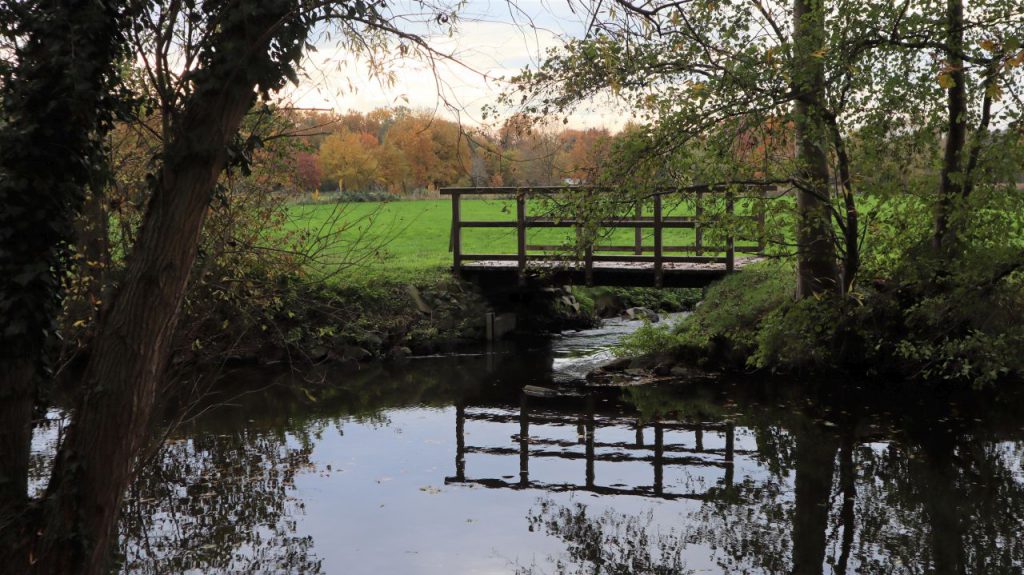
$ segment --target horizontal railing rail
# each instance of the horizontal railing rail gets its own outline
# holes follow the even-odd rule
[[[722,264],[729,273],[735,269],[737,253],[763,253],[765,248],[765,214],[761,204],[753,214],[737,215],[735,208],[738,191],[754,191],[756,195],[744,195],[739,197],[764,197],[774,187],[764,186],[738,188],[722,186],[697,186],[653,189],[642,198],[631,198],[622,204],[633,213],[598,221],[598,228],[631,228],[635,230],[633,244],[598,245],[595,239],[576,246],[574,253],[583,255],[567,261],[566,254],[538,254],[529,252],[563,252],[567,246],[527,243],[527,230],[534,228],[576,228],[577,243],[584,237],[581,230],[591,222],[572,213],[560,218],[547,215],[528,215],[527,202],[531,196],[551,196],[579,192],[594,194],[611,192],[612,188],[580,186],[540,186],[536,187],[457,187],[441,188],[440,194],[451,197],[452,213],[450,250],[453,255],[453,272],[459,276],[465,262],[515,262],[520,285],[525,282],[529,262],[560,262],[583,267],[585,281],[589,285],[593,280],[594,263],[653,264],[654,286],[662,286],[665,263]],[[516,229],[516,253],[464,253],[462,235],[464,229],[502,229]],[[515,200],[515,220],[463,220],[461,201],[463,196],[503,196]],[[755,221],[757,226],[757,246],[737,246],[735,232],[731,227],[724,229],[724,244],[705,245],[705,233],[724,220],[731,222],[745,219]],[[694,195],[694,215],[665,215],[663,207],[663,197],[669,195]],[[665,245],[664,230],[694,229],[694,242],[681,245]],[[716,195],[724,199],[723,215],[706,215],[705,195]],[[644,230],[651,230],[652,245],[644,245]],[[643,213],[645,200],[651,203],[650,216]],[[630,255],[600,255],[625,251]],[[689,257],[670,254],[693,253]]]

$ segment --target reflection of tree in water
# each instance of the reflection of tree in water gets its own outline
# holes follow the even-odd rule
[[[723,573],[818,575],[830,574],[1019,574],[1024,572],[1024,539],[1019,535],[1024,521],[1024,444],[1015,409],[990,409],[989,418],[948,418],[948,411],[916,413],[887,405],[897,416],[839,414],[816,405],[806,409],[779,405],[777,409],[762,404],[737,406],[736,423],[754,434],[757,441],[756,471],[742,474],[735,483],[711,489],[699,509],[681,518],[679,531],[666,538],[647,535],[657,524],[626,516],[589,516],[583,506],[567,508],[547,505],[530,522],[565,541],[569,561],[558,565],[561,573],[611,573],[638,555],[639,572],[659,572],[664,558],[678,557],[688,547],[707,549]],[[683,404],[678,412],[697,411],[701,417],[714,417],[708,398],[700,396],[691,404],[647,391],[649,404],[659,406],[658,417],[673,417],[674,407]]]
[[[168,441],[158,457],[143,469],[138,480],[127,495],[120,525],[119,553],[122,572],[139,573],[225,572],[236,573],[321,573],[320,561],[315,555],[312,538],[296,535],[296,516],[302,513],[303,502],[290,497],[297,474],[312,471],[311,452],[322,436],[352,421],[373,425],[387,425],[386,409],[411,405],[450,405],[456,398],[475,391],[480,381],[479,369],[451,363],[430,371],[394,369],[384,378],[378,369],[347,375],[340,381],[329,380],[333,373],[325,371],[320,384],[294,380],[290,372],[240,371],[234,375],[244,388],[265,387],[265,391],[232,398],[228,381],[224,395],[211,400],[226,403],[211,410],[199,421],[173,434],[184,439]],[[316,374],[305,374],[311,381]]]
[[[675,531],[650,533],[654,518],[650,512],[637,516],[606,511],[596,516],[590,513],[586,505],[579,503],[569,506],[560,505],[546,499],[539,502],[539,508],[528,516],[530,531],[541,531],[558,538],[567,545],[566,556],[553,558],[555,573],[562,575],[578,574],[605,575],[680,575],[687,572],[682,555],[684,543]],[[524,575],[547,571],[534,566],[517,568],[517,573]]]
[[[263,573],[320,573],[320,562],[314,555],[312,538],[297,536],[294,516],[302,512],[302,504],[289,496],[297,473],[311,468],[312,438],[277,432],[241,431],[233,434],[220,435],[206,434],[168,443],[155,464],[147,466],[128,496],[120,527],[120,554],[123,572],[140,573],[225,572]]]
[[[1024,521],[1024,490],[1019,451],[992,441],[978,441],[966,432],[946,435],[939,433],[871,445],[858,445],[848,435],[834,438],[825,429],[811,433],[797,428],[794,462],[785,475],[768,474],[737,483],[731,496],[712,499],[687,520],[686,543],[702,543],[714,549],[716,560],[725,572],[788,574],[856,573],[861,574],[1017,574],[1024,566],[1024,541],[1018,536]]]

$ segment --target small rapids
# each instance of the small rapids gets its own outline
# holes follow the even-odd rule
[[[567,384],[584,380],[589,372],[615,358],[614,349],[624,338],[644,325],[643,320],[632,320],[624,318],[605,319],[600,327],[587,330],[563,332],[552,340],[551,345],[554,357],[552,369],[552,378],[555,383]],[[661,320],[657,325],[674,325],[688,316],[688,312],[661,315]]]

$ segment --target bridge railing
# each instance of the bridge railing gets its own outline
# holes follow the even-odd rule
[[[652,206],[650,215],[644,215],[642,201],[633,201],[631,215],[601,220],[597,225],[601,228],[633,228],[635,232],[632,245],[599,245],[594,241],[588,241],[578,249],[587,284],[592,283],[594,263],[653,264],[654,285],[661,286],[665,263],[724,264],[726,271],[734,271],[737,253],[763,253],[765,246],[765,214],[762,201],[753,214],[736,215],[735,210],[737,195],[735,187],[692,186],[688,187],[660,189],[647,194]],[[608,193],[606,188],[571,186],[548,187],[450,187],[441,189],[440,193],[451,197],[452,214],[450,249],[453,255],[453,272],[458,275],[465,262],[515,262],[521,284],[525,279],[529,261],[566,261],[566,255],[553,253],[565,246],[528,244],[527,230],[534,228],[576,228],[578,240],[583,237],[580,230],[588,224],[584,219],[574,215],[554,217],[550,215],[528,216],[527,203],[533,197],[549,197],[574,192],[593,194]],[[477,228],[515,228],[517,241],[516,253],[465,253],[462,234],[464,230]],[[515,219],[500,221],[465,220],[462,216],[462,198],[466,197],[501,196],[514,198],[516,209]],[[729,227],[724,230],[724,245],[706,245],[705,233],[723,218],[733,221],[747,219],[757,222],[756,246],[737,246],[734,228]],[[688,216],[666,215],[663,205],[663,197],[672,195],[694,197],[694,214]],[[668,229],[694,229],[694,242],[683,245],[666,245],[664,232]],[[716,196],[724,200],[723,216],[708,217],[704,212],[707,196]],[[745,188],[744,197],[764,197],[772,187]],[[652,245],[644,245],[644,230],[651,230],[653,238]],[[545,251],[550,253],[537,254],[530,251]]]

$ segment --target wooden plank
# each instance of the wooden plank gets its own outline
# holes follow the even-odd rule
[[[631,255],[591,255],[590,262],[605,263],[621,263],[625,264],[652,263],[656,261],[655,256],[639,256]],[[725,264],[726,257],[716,256],[673,256],[663,255],[661,261],[665,263]],[[514,262],[518,264],[520,258],[518,254],[462,254],[461,261],[466,262],[484,262],[488,261],[501,262]],[[527,257],[527,262],[557,262],[569,264],[580,264],[577,260],[567,258],[558,254],[532,254]]]
[[[573,218],[559,219],[541,217],[527,218],[527,227],[545,228],[568,227],[573,227],[584,224]],[[607,220],[600,222],[599,227],[606,228],[649,228],[654,226],[654,219],[647,218],[639,220],[630,218],[622,218],[624,219]],[[662,221],[662,228],[683,229],[694,228],[696,223],[692,218],[673,218]],[[470,227],[470,222],[463,222],[463,227]]]
[[[517,222],[511,221],[464,221],[460,224],[462,228],[512,228],[517,227]]]
[[[662,196],[657,194],[654,198],[654,260],[654,287],[661,287],[663,282],[663,251],[662,234],[663,228],[662,215]]]
[[[545,194],[562,193],[572,191],[611,192],[616,189],[608,186],[559,186],[528,186],[520,187],[508,186],[486,187],[444,187],[439,189],[439,195],[452,195],[456,193],[466,195],[514,195],[522,193],[535,194]],[[724,194],[733,188],[727,185],[691,185],[693,186],[673,187],[668,186],[651,188],[648,193],[652,196],[659,195],[696,193],[715,194]],[[766,188],[774,191],[773,185]]]
[[[663,255],[659,258],[656,254],[651,256],[646,256],[626,255],[616,256],[594,255],[592,259],[596,262],[609,263],[655,263],[660,260],[663,263],[726,263],[726,257],[704,256],[669,256]]]
[[[610,246],[595,246],[593,251],[600,252],[635,252],[634,246],[628,245],[612,245]],[[698,252],[698,247],[694,245],[684,245],[680,246],[663,246],[662,251],[666,253],[691,252]],[[553,246],[536,245],[532,246],[528,246],[528,250],[549,251],[565,250],[564,246]],[[758,253],[761,249],[757,246],[735,246],[734,251],[742,253]],[[727,250],[725,246],[704,246],[701,251],[713,253],[723,253]],[[653,252],[653,246],[642,246],[642,253],[648,253]]]

